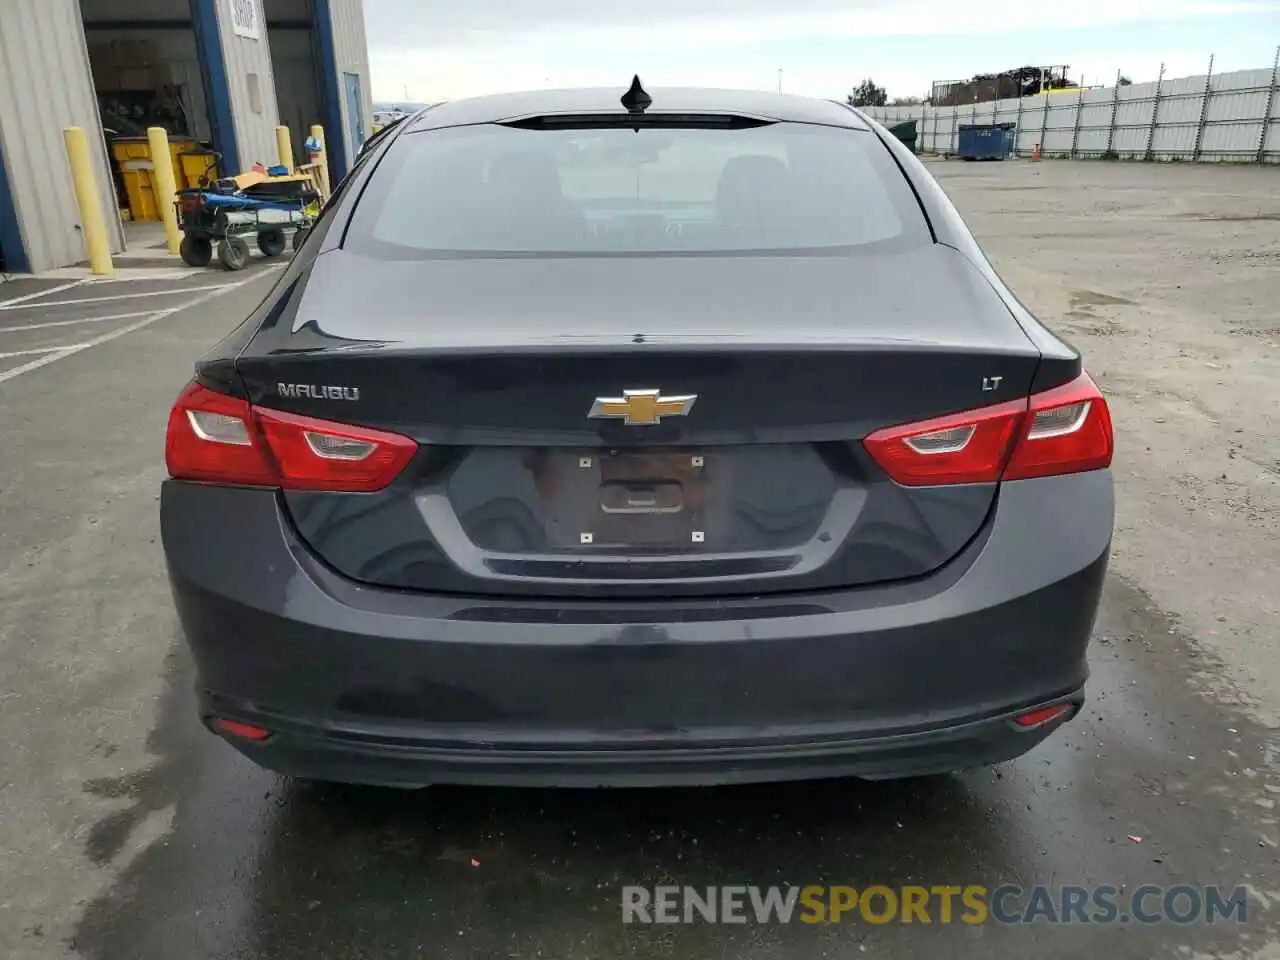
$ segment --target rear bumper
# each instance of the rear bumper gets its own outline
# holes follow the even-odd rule
[[[806,740],[766,740],[728,745],[691,746],[684,742],[607,748],[557,745],[517,749],[451,742],[416,730],[412,733],[364,726],[318,726],[258,710],[251,704],[205,693],[200,707],[207,723],[212,717],[230,717],[262,725],[273,732],[269,740],[260,743],[231,739],[234,746],[259,765],[286,775],[341,782],[407,787],[438,783],[520,786],[593,787],[685,786],[845,777],[883,779],[931,774],[985,765],[1017,757],[1035,746],[1078,711],[1083,701],[1083,690],[1051,701],[1071,707],[1062,717],[1028,730],[1015,723],[1015,714],[903,733]]]
[[[412,594],[359,586],[323,567],[297,539],[274,494],[167,481],[162,495],[162,530],[175,601],[198,667],[201,713],[259,724],[273,733],[262,743],[231,742],[258,763],[289,774],[355,782],[409,785],[436,783],[631,785],[714,783],[830,776],[888,777],[959,768],[1007,759],[1030,749],[1062,721],[1024,731],[1011,718],[1026,710],[1060,701],[1078,706],[1087,672],[1085,652],[1105,573],[1112,523],[1111,474],[1103,472],[1004,484],[990,524],[958,558],[928,578],[885,586],[771,597],[660,603],[494,600]]]

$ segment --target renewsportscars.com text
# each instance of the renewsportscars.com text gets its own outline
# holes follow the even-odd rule
[[[1247,895],[1244,887],[1143,885],[1126,891],[1114,886],[1012,886],[951,885],[890,887],[876,884],[862,888],[841,885],[773,886],[742,886],[711,887],[629,886],[623,887],[621,902],[623,923],[666,924],[693,923],[764,924],[857,922],[875,924],[1068,924],[1245,923],[1247,915]]]

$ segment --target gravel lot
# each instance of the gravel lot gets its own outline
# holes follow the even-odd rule
[[[1245,705],[1268,726],[1280,726],[1280,388],[1280,167],[1069,162],[975,164],[951,161],[930,164],[1009,285],[1039,316],[1077,345],[1110,399],[1117,419],[1118,532],[1112,569],[1120,578],[1141,586],[1194,636],[1203,654],[1224,668],[1211,680],[1216,695]]]
[[[851,957],[1244,958],[1280,958],[1280,827],[1275,816],[1279,720],[1280,486],[1280,169],[1048,162],[931,164],[1014,290],[1079,346],[1113,402],[1118,431],[1119,526],[1112,572],[1097,627],[1086,711],[1028,757],[999,768],[913,783],[824,783],[699,791],[363,790],[294,785],[257,770],[200,729],[193,712],[191,666],[178,637],[156,537],[164,419],[195,357],[257,304],[269,278],[220,291],[161,294],[133,308],[93,296],[82,314],[105,339],[77,330],[79,288],[0,313],[12,345],[0,376],[0,930],[0,956],[10,960],[82,957],[88,960],[352,960],[362,958]],[[1249,886],[1249,916],[1244,926],[735,926],[623,927],[621,884],[872,884],[1218,884]]]

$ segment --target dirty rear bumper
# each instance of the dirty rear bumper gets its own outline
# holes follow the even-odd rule
[[[1083,690],[1052,700],[1071,708],[1060,718],[1028,730],[1016,724],[1013,713],[963,724],[900,733],[815,740],[761,740],[731,745],[691,746],[682,740],[607,748],[552,746],[516,749],[460,744],[443,739],[363,726],[317,726],[258,710],[252,704],[207,694],[201,698],[201,713],[208,723],[214,717],[231,717],[259,724],[274,732],[266,743],[227,739],[258,765],[289,776],[394,787],[419,787],[435,783],[505,786],[609,787],[688,786],[845,777],[884,779],[932,774],[980,766],[1016,758],[1036,745],[1072,716],[1083,703]]]
[[[405,785],[439,783],[630,785],[718,783],[834,776],[889,777],[974,766],[1021,755],[1063,721],[1025,731],[1011,721],[1020,712],[1059,702],[1079,705],[1087,672],[1085,653],[1105,574],[1112,524],[1112,483],[1108,470],[1003,484],[990,522],[962,554],[929,577],[884,586],[769,597],[650,602],[490,599],[427,595],[360,586],[326,568],[298,539],[275,493],[167,481],[162,496],[162,533],[178,612],[196,661],[202,715],[257,723],[272,733],[264,742],[231,741],[254,761],[283,773],[344,781]]]

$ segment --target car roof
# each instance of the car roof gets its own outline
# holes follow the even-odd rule
[[[406,133],[464,125],[502,122],[538,116],[623,113],[621,98],[627,87],[546,90],[490,95],[445,102],[426,109],[413,119]],[[769,120],[808,123],[868,130],[867,125],[857,114],[840,103],[812,98],[760,91],[700,88],[658,88],[647,89],[653,103],[645,112],[650,116],[671,112],[746,116]]]

